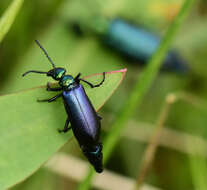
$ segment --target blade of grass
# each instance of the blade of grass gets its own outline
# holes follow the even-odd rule
[[[123,108],[118,115],[120,119],[117,119],[112,127],[111,131],[104,141],[103,145],[104,165],[108,160],[110,155],[119,139],[121,131],[122,132],[127,121],[134,112],[139,106],[144,96],[147,92],[156,76],[158,72],[161,65],[162,61],[170,46],[174,38],[185,18],[189,12],[191,7],[195,0],[185,0],[184,4],[173,22],[169,28],[166,34],[157,51],[152,58],[140,77],[137,77],[137,81],[131,94],[128,100],[123,107]],[[89,189],[93,177],[95,173],[93,170],[90,170],[88,175],[83,182],[79,185],[78,190],[85,190]]]
[[[4,14],[1,18],[0,21],[0,42],[2,41],[5,36],[8,32],[14,21],[18,13],[21,8],[22,4],[23,4],[24,0],[13,0],[13,1],[8,8]]]
[[[136,186],[135,188],[136,190],[140,190],[149,171],[155,156],[157,149],[157,148],[159,145],[159,141],[161,137],[165,122],[167,118],[172,104],[176,102],[174,101],[177,101],[177,96],[176,98],[175,94],[169,94],[166,98],[162,109],[156,125],[154,131],[152,135],[149,143],[144,154],[141,168],[139,174],[137,178]]]
[[[193,155],[189,156],[189,161],[191,172],[192,178],[192,182],[194,186],[195,190],[205,190],[207,186],[206,178],[207,174],[207,169],[206,158],[205,158],[196,153]],[[192,147],[196,149],[198,146],[199,148],[199,142],[197,142],[196,140],[193,142],[188,144],[188,149],[191,149]]]
[[[192,182],[194,186],[195,190],[205,190],[207,186],[206,178],[207,174],[207,168],[206,159],[202,157],[198,156],[192,156],[188,158],[190,159],[189,160],[190,166],[192,178]]]

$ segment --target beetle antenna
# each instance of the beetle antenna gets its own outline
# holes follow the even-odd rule
[[[23,76],[23,77],[30,73],[34,73],[43,74],[47,74],[47,72],[39,71],[31,70],[29,71],[28,71],[21,75]]]
[[[40,41],[36,40],[35,41],[37,44],[39,46],[46,56],[51,64],[52,64],[52,65],[55,70],[55,65],[51,58],[49,56],[47,52],[39,42]]]

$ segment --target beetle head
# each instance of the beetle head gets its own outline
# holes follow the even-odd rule
[[[58,81],[65,75],[66,71],[64,68],[58,67],[59,68],[54,68],[50,70],[47,72],[47,76],[51,76],[53,79]]]

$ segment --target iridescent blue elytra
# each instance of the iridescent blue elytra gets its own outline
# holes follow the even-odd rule
[[[50,77],[51,77],[55,80],[59,81],[59,87],[55,88],[51,88],[49,82],[47,85],[47,91],[61,91],[61,93],[49,99],[39,100],[37,101],[42,102],[54,102],[57,98],[62,97],[63,99],[65,108],[67,113],[67,117],[63,131],[62,129],[58,131],[66,133],[70,128],[72,128],[74,134],[84,154],[92,165],[94,166],[95,170],[99,173],[103,172],[102,157],[102,145],[100,141],[100,130],[101,124],[100,122],[101,118],[96,112],[83,87],[80,83],[81,81],[86,83],[92,88],[98,87],[104,83],[105,77],[105,73],[103,73],[103,80],[99,84],[95,85],[85,80],[80,78],[80,72],[75,78],[70,75],[66,75],[66,69],[59,67],[55,67],[55,64],[54,64],[44,48],[40,44],[36,39],[36,42],[43,51],[49,60],[53,67],[54,68],[47,72],[32,70],[28,71],[23,74],[23,77],[29,73],[34,73],[45,74]],[[70,122],[71,127],[69,127],[68,126]]]
[[[118,52],[123,56],[127,58],[131,62],[139,62],[145,64],[152,56],[160,45],[161,39],[159,36],[146,29],[130,23],[122,19],[116,18],[117,19],[107,20],[102,17],[98,17],[93,19],[93,23],[87,25],[83,23],[79,24],[75,22],[73,25],[74,30],[80,34],[85,32],[85,33],[89,32],[96,34],[103,43],[110,47],[114,50]],[[166,56],[163,63],[162,69],[172,71],[179,73],[185,73],[188,69],[186,62],[175,50],[170,50]]]

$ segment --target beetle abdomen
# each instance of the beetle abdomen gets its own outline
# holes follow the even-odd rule
[[[63,97],[65,106],[71,125],[73,131],[80,145],[93,145],[97,143],[99,139],[100,127],[100,122],[97,116],[97,114],[90,101],[86,94],[84,89],[82,85],[80,84],[69,91],[64,91],[63,93]]]
[[[84,154],[88,159],[89,161],[94,167],[95,168],[96,172],[101,173],[103,170],[103,166],[102,161],[103,157],[102,152],[102,144],[100,143],[99,142],[96,146],[90,147],[81,146],[81,148]]]

